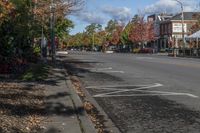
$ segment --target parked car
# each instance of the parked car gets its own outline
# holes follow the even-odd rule
[[[152,54],[153,53],[153,49],[151,48],[143,48],[139,50],[139,54],[140,53]]]

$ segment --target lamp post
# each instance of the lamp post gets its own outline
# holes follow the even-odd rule
[[[55,60],[55,33],[54,29],[55,21],[55,6],[57,5],[54,4],[54,0],[51,0],[50,10],[51,12],[50,24],[51,34],[51,53],[53,63]]]
[[[181,18],[182,28],[182,34],[183,48],[183,56],[185,56],[185,46],[184,33],[184,16],[183,7],[183,3],[182,2],[178,0],[173,0],[177,2],[181,5],[182,18],[181,16],[182,20]]]

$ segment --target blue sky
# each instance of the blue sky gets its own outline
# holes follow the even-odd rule
[[[138,13],[138,11],[144,14],[149,14],[167,12],[173,13],[181,11],[180,10],[180,5],[176,2],[173,0],[85,0],[85,4],[82,10],[76,13],[69,16],[69,18],[73,21],[75,25],[74,29],[71,30],[71,34],[74,34],[78,32],[82,32],[85,28],[85,27],[91,23],[97,23],[102,24],[104,27],[110,19],[115,19],[121,22],[125,23],[129,21],[134,15]],[[198,11],[199,9],[199,4],[200,0],[180,0],[184,5],[184,10],[187,11]]]

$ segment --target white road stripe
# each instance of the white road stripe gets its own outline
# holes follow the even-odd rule
[[[91,70],[91,72],[95,72],[104,73],[120,73],[124,74],[126,72],[122,71],[115,71],[103,70]]]
[[[138,90],[145,89],[153,88],[158,87],[164,86],[161,84],[157,83],[154,85],[141,87],[134,89],[126,89],[113,92],[104,93],[93,96],[96,97],[107,95],[114,94],[122,92],[122,93],[125,92]]]
[[[183,95],[195,98],[198,98],[198,96],[188,93],[180,93],[174,92],[160,91],[148,91],[144,90],[146,91],[140,90],[136,90],[134,91],[146,92],[153,93],[157,93],[159,96],[159,94],[166,95]]]
[[[159,94],[136,94],[122,95],[96,95],[92,97],[134,97],[149,96],[188,96],[193,98],[197,98],[199,97],[191,94],[179,93],[164,94],[163,92],[163,94],[161,93]]]
[[[140,87],[151,86],[157,84],[161,85],[163,84],[156,83],[154,84],[140,85],[113,85],[99,86],[91,86],[85,87],[89,89],[103,88],[110,88],[123,87]]]
[[[103,70],[112,70],[112,67],[108,67],[106,68],[82,68],[85,69],[94,71]]]
[[[167,96],[188,96],[194,98],[198,98],[200,97],[189,93],[179,93],[175,92],[161,91],[153,91],[143,90],[146,89],[154,88],[158,87],[162,87],[163,85],[159,83],[154,83],[156,84],[146,85],[118,85],[110,86],[112,85],[106,86],[90,86],[85,88],[90,89],[94,89],[105,90],[109,90],[113,92],[110,92],[94,95],[94,97],[119,97],[123,96],[128,97],[135,96],[133,97],[140,96],[160,96],[158,95]],[[136,92],[149,93],[147,94],[117,94],[119,93],[123,93],[126,92]],[[136,87],[138,88],[130,89],[115,89],[118,87]]]
[[[124,74],[126,72],[122,71],[102,71],[100,72],[111,73],[120,73]]]
[[[99,68],[95,70],[112,70],[112,67],[107,67],[109,68]]]
[[[83,69],[84,69],[88,70],[92,72],[96,72],[109,73],[123,73],[123,74],[126,72],[122,71],[116,71],[112,70],[113,68],[112,67],[102,68],[84,68],[80,67]]]
[[[151,60],[155,58],[149,57],[137,57],[135,58],[140,60],[145,59],[150,59]]]

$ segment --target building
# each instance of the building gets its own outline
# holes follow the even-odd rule
[[[147,17],[147,21],[149,22],[153,22],[154,28],[154,32],[155,40],[153,46],[150,47],[153,47],[156,51],[160,51],[161,48],[165,46],[162,46],[160,42],[161,42],[160,39],[161,34],[160,27],[161,23],[166,21],[172,18],[174,16],[171,14],[161,13],[163,14],[154,14]]]
[[[160,49],[165,49],[169,47],[175,47],[179,48],[184,47],[183,44],[182,34],[184,33],[184,37],[188,36],[190,33],[190,29],[196,22],[197,21],[195,17],[193,16],[198,12],[184,12],[183,15],[184,20],[183,21],[183,26],[184,31],[182,31],[182,13],[180,13],[165,21],[162,21],[160,24],[160,32],[159,43]]]

